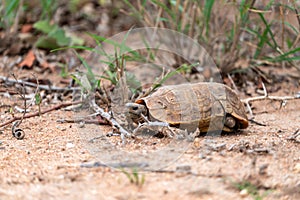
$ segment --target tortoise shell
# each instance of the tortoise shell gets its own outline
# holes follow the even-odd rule
[[[160,88],[150,95],[144,98],[139,99],[133,104],[129,104],[129,113],[142,113],[147,116],[152,121],[157,121],[166,122],[173,126],[189,130],[198,128],[202,132],[221,130],[229,132],[239,129],[243,129],[248,127],[248,121],[244,106],[234,91],[227,86],[218,83],[214,83],[200,82],[202,83],[175,85],[165,86]]]

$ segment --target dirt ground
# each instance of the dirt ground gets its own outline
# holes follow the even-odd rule
[[[61,121],[79,116],[78,112],[67,108],[55,109],[42,115],[24,119],[19,127],[26,133],[24,139],[19,140],[12,136],[12,123],[0,128],[0,199],[109,199],[121,200],[148,199],[266,199],[295,200],[300,199],[300,98],[282,102],[278,101],[264,100],[251,103],[254,119],[247,129],[232,133],[215,136],[202,135],[191,141],[182,141],[167,137],[151,137],[146,140],[127,138],[124,144],[119,135],[109,134],[113,131],[111,125],[85,124]],[[74,70],[78,64],[75,54],[68,51],[50,53],[40,49],[36,54],[41,57],[27,68],[19,65],[33,48],[33,43],[29,38],[35,40],[40,36],[31,28],[25,35],[21,34],[26,42],[10,37],[0,45],[0,71],[0,76],[12,78],[12,72],[18,80],[30,77],[34,83],[36,78],[47,85],[47,81],[59,87],[66,88],[71,78],[64,79],[61,74],[62,68],[59,64],[63,63]],[[242,71],[240,76],[233,77],[237,83],[240,99],[263,95],[261,84],[265,80],[269,96],[285,97],[299,95],[300,90],[299,73],[295,67],[287,67],[271,63],[259,63],[257,68],[247,69],[250,65],[246,55],[236,62],[237,71]],[[105,20],[106,9],[100,10],[91,3],[83,7],[85,12],[95,9],[90,22],[84,18],[64,17],[64,6],[59,9],[61,24],[68,20],[75,31],[78,27],[77,35],[87,37],[83,32],[98,29],[108,35],[130,29],[134,23],[130,17],[121,15],[112,22]],[[6,84],[4,79],[0,79],[0,124],[7,122],[15,116],[23,116],[20,112],[24,102],[18,93],[20,86]],[[71,94],[48,93],[40,89],[44,95],[40,110],[44,111],[64,102],[72,102]],[[161,75],[144,70],[139,70],[134,72],[140,78],[155,78]],[[38,106],[34,105],[29,107],[29,114],[38,112]],[[95,45],[95,40],[85,38],[87,47],[90,44]],[[222,79],[228,86],[232,83],[225,74]],[[32,86],[26,94],[34,94],[36,89]],[[0,36],[7,36],[5,30],[0,30]],[[171,79],[172,84],[179,84],[179,80]],[[42,66],[42,61],[46,61],[52,65]],[[28,20],[32,24],[36,18]],[[247,116],[251,118],[249,111]]]
[[[140,182],[144,178],[144,183],[131,182],[124,172],[116,168],[99,165],[95,162],[104,162],[96,157],[104,152],[95,153],[83,137],[84,130],[74,123],[61,123],[56,120],[74,117],[74,111],[56,110],[37,117],[25,119],[21,127],[26,133],[24,140],[18,140],[11,135],[11,125],[1,130],[0,141],[1,160],[0,167],[0,199],[225,199],[251,199],[260,197],[264,199],[300,199],[300,165],[299,136],[291,139],[292,135],[300,128],[300,104],[298,99],[287,101],[286,105],[280,109],[280,103],[267,100],[252,103],[255,120],[264,126],[249,122],[250,126],[244,131],[233,134],[224,134],[218,137],[206,136],[201,136],[190,143],[186,150],[164,168],[145,170],[139,169],[138,174]],[[17,96],[12,98],[1,94],[1,121],[6,121],[8,116],[4,105],[13,104],[12,100],[16,99],[15,103],[19,101]],[[271,95],[285,96],[296,94],[300,88],[284,82],[280,86],[289,90],[282,89]],[[115,148],[130,149],[134,139],[127,139],[127,144],[122,145],[119,135],[107,138],[117,141]],[[154,138],[149,147],[158,147],[171,138]],[[256,187],[255,193],[251,193],[250,189],[238,189],[237,183],[249,183]],[[111,127],[106,125],[95,125],[101,134],[111,132]],[[149,148],[145,144],[137,151],[142,151]],[[42,110],[53,105],[42,105]],[[36,111],[37,107],[33,105],[31,112]],[[129,173],[133,174],[130,169],[125,169]],[[98,151],[104,150],[99,147]],[[94,150],[98,147],[92,146]]]

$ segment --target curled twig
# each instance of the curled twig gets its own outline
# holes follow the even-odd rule
[[[21,140],[25,137],[25,133],[22,129],[18,128],[16,128],[20,125],[21,121],[15,121],[14,123],[13,121],[12,130],[12,135],[19,140]]]

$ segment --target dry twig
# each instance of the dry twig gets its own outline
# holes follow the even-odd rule
[[[37,84],[30,82],[22,80],[12,79],[4,76],[0,76],[0,80],[1,80],[8,83],[15,84],[22,84],[22,85],[36,88],[49,91],[58,92],[75,91],[79,91],[82,89],[79,87],[67,87],[63,88],[54,86],[46,85]]]
[[[29,114],[26,114],[22,116],[16,116],[9,120],[5,122],[0,124],[0,127],[3,127],[9,124],[22,119],[29,118],[41,115],[52,111],[60,109],[64,107],[68,107],[68,106],[82,103],[82,101],[76,101],[74,102],[64,102],[53,107],[45,110],[41,110],[41,112],[37,112]]]
[[[25,87],[23,83],[22,86],[18,91],[17,91],[24,103],[24,110],[23,114],[20,119],[20,120],[14,122],[12,126],[12,135],[18,139],[22,140],[25,136],[25,132],[20,128],[17,127],[22,123],[22,122],[29,106],[27,108],[27,103],[25,95],[26,95],[25,91]],[[16,76],[13,74],[14,79],[17,80]]]
[[[281,106],[284,106],[286,104],[287,100],[300,99],[300,97],[296,95],[294,96],[269,96],[267,92],[266,88],[263,82],[262,83],[264,94],[263,96],[252,97],[240,100],[245,104],[246,104],[248,110],[250,114],[251,118],[253,118],[253,113],[250,104],[250,102],[264,100],[269,100],[282,101]]]
[[[287,138],[287,140],[290,140],[300,143],[300,129],[297,129],[292,135]]]
[[[121,126],[110,114],[106,112],[96,104],[95,100],[91,100],[90,103],[90,105],[94,110],[97,113],[102,117],[111,123],[113,127],[117,129],[120,133],[121,137],[123,143],[125,143],[125,136],[128,137],[132,137],[132,135]]]

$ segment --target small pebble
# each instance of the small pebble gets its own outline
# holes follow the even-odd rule
[[[199,138],[195,138],[194,142],[194,146],[197,148],[199,148],[201,144],[200,143],[200,139]]]
[[[56,127],[56,128],[62,131],[65,131],[67,129],[65,127],[57,126]]]
[[[205,159],[206,157],[206,155],[202,153],[200,153],[199,156],[200,159]]]
[[[294,171],[297,173],[300,173],[300,163],[297,163],[294,167]]]
[[[66,144],[66,148],[72,148],[76,146],[72,143],[69,142]]]
[[[184,165],[180,166],[177,166],[176,168],[176,172],[191,172],[191,168],[192,169],[190,165]]]
[[[84,128],[85,126],[85,122],[84,121],[80,121],[79,124],[79,128]]]
[[[247,189],[244,189],[240,191],[240,195],[243,197],[249,196],[247,195],[249,194]]]

